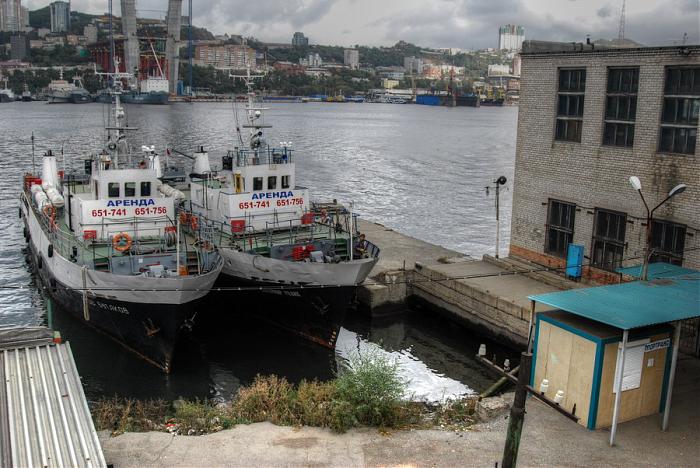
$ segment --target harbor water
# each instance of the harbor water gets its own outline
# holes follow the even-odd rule
[[[298,184],[309,187],[314,199],[352,203],[362,218],[379,222],[402,233],[477,257],[495,250],[496,229],[493,190],[488,197],[484,188],[503,174],[510,180],[501,193],[501,249],[507,249],[511,200],[510,184],[514,162],[517,108],[446,108],[414,105],[301,103],[297,104],[271,104],[267,116],[274,127],[267,135],[293,144]],[[176,353],[175,372],[166,376],[59,310],[55,310],[55,326],[71,342],[88,396],[177,397],[228,399],[239,385],[249,383],[256,374],[278,374],[293,380],[331,378],[339,362],[358,350],[382,353],[398,361],[414,397],[429,400],[485,388],[492,379],[471,357],[484,339],[431,314],[412,309],[399,316],[372,322],[351,313],[340,333],[336,352],[330,352],[289,337],[283,332],[246,318],[245,310],[236,310],[236,300],[230,292],[211,295],[207,301],[206,315]],[[21,174],[32,169],[32,130],[35,137],[35,162],[39,168],[41,155],[49,148],[59,155],[59,169],[83,168],[82,158],[101,149],[107,106],[96,104],[79,106],[16,102],[0,104],[0,214],[0,234],[3,240],[0,255],[0,326],[45,324],[47,307],[25,256],[25,243],[17,213]],[[127,106],[129,126],[138,128],[132,139],[136,149],[147,143],[163,153],[166,147],[188,152],[201,145],[208,149],[213,166],[220,165],[220,156],[236,145],[233,103],[180,103],[167,106]],[[224,330],[216,326],[216,313],[241,314],[235,325]],[[489,349],[506,358],[516,354],[489,342]]]

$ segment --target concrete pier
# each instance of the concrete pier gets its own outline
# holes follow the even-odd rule
[[[485,330],[492,335],[504,338],[516,345],[525,345],[528,336],[531,307],[528,295],[573,288],[579,285],[556,274],[542,271],[540,266],[515,259],[496,259],[487,255],[481,260],[401,234],[380,224],[361,221],[359,225],[361,231],[381,249],[380,260],[368,279],[358,290],[358,299],[362,308],[374,316],[388,314],[404,307],[407,300],[416,298],[429,307],[446,314],[456,320]]]

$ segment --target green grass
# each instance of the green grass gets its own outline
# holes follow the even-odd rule
[[[98,430],[109,430],[115,435],[130,431],[165,431],[186,435],[197,435],[219,431],[236,425],[267,421],[277,425],[294,426],[311,426],[329,428],[337,432],[344,432],[353,427],[367,426],[385,429],[422,428],[438,425],[453,428],[466,427],[474,422],[475,398],[470,397],[435,407],[405,400],[406,383],[400,378],[398,364],[376,354],[357,354],[343,367],[335,379],[327,382],[302,381],[297,386],[278,376],[257,376],[253,383],[238,390],[229,403],[216,405],[208,401],[191,401],[177,400],[171,404],[161,400],[149,400],[145,401],[117,398],[102,399],[94,403],[92,413]]]

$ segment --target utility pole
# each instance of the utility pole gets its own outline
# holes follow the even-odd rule
[[[505,176],[501,176],[493,182],[495,186],[495,190],[496,226],[496,238],[495,257],[499,259],[500,247],[500,187],[507,182],[507,178]],[[487,197],[489,194],[490,186],[485,186]]]
[[[529,385],[531,370],[532,354],[527,352],[521,352],[520,367],[515,392],[514,402],[510,411],[509,421],[504,449],[502,463],[502,468],[513,468],[516,466],[519,447],[524,419],[525,411],[525,405],[528,393],[527,386]]]

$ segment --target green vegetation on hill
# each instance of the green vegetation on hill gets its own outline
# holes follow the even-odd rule
[[[48,5],[47,6],[36,10],[29,11],[29,23],[31,27],[36,28],[50,28],[50,9]]]

